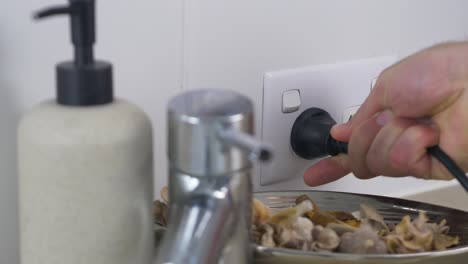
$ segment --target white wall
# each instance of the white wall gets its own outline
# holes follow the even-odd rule
[[[267,71],[366,58],[375,56],[396,55],[400,57],[437,42],[464,39],[468,31],[468,18],[464,13],[468,5],[468,1],[420,0],[355,0],[351,1],[337,0],[263,0],[251,1],[247,0],[227,1],[205,0],[191,0],[187,2],[185,30],[185,64],[184,86],[189,88],[206,87],[215,87],[232,89],[240,91],[255,99],[257,121],[261,118],[261,105],[263,74]],[[363,192],[377,194],[403,196],[413,192],[447,185],[447,183],[433,182],[411,179],[394,179],[384,178],[362,181],[347,177],[335,183],[317,189]],[[285,183],[260,187],[258,173],[254,179],[254,185],[257,190],[294,189],[309,189],[303,183],[302,178],[297,178]],[[260,131],[260,122],[257,122],[257,131]]]
[[[230,1],[202,0],[120,0],[102,1],[98,2],[99,18],[97,56],[114,62],[116,93],[141,105],[153,120],[155,136],[156,191],[166,182],[165,133],[165,106],[169,97],[185,89],[203,87],[216,87],[238,90],[255,99],[258,125],[260,117],[263,73],[268,70],[279,69],[391,54],[405,55],[420,48],[439,41],[464,38],[467,32],[468,18],[463,12],[468,9],[468,2],[461,0],[355,0],[351,1],[325,0],[234,0]],[[68,21],[64,18],[53,18],[35,25],[30,19],[31,11],[49,4],[65,2],[57,0],[7,1],[0,10],[0,263],[17,263],[17,212],[15,158],[15,129],[19,115],[36,103],[54,95],[54,63],[72,56],[69,42]]]

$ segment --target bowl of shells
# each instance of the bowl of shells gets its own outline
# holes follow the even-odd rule
[[[445,264],[458,263],[468,263],[468,212],[424,203],[388,197],[325,191],[286,191],[282,192],[265,192],[255,193],[252,203],[251,241],[256,263],[327,263],[346,264],[351,263],[378,264],[441,263]],[[155,234],[157,242],[164,233],[164,227],[168,224],[167,188],[163,188],[161,195],[162,199],[154,201],[154,211],[156,222]]]

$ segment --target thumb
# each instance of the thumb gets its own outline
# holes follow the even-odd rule
[[[339,141],[345,142],[349,142],[351,136],[352,128],[350,123],[349,122],[347,123],[337,124],[333,126],[330,133],[333,138]]]
[[[337,180],[341,178],[350,173],[350,169],[348,168],[349,158],[347,155],[338,155],[338,156],[327,158],[319,161],[308,169],[306,171],[304,174],[304,180],[307,185],[312,186],[317,186],[332,182]]]

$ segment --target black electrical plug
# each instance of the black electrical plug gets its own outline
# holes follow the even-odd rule
[[[305,159],[311,159],[320,158],[329,155],[335,156],[341,153],[347,153],[347,143],[338,141],[331,137],[330,132],[332,127],[336,122],[327,111],[319,108],[309,108],[300,114],[293,126],[291,133],[291,145],[295,153],[299,156]]]

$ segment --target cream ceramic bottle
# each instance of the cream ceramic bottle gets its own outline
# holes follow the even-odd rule
[[[71,16],[72,41],[75,47],[75,60],[58,64],[56,69],[57,79],[57,99],[44,102],[25,114],[19,125],[18,134],[19,196],[20,204],[20,256],[22,264],[151,264],[153,256],[153,232],[152,201],[153,195],[152,128],[149,120],[142,110],[127,101],[113,98],[112,77],[112,67],[110,63],[94,60],[92,47],[94,43],[94,0],[70,0],[67,6],[50,8],[37,13],[38,18],[59,14],[67,14]]]

